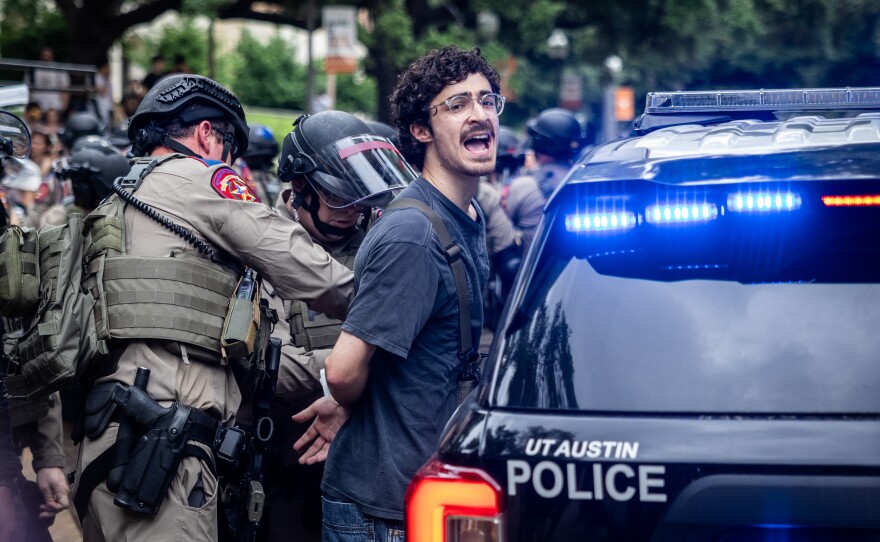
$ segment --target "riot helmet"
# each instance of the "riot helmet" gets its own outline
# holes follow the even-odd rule
[[[506,126],[500,126],[497,135],[497,150],[495,171],[499,173],[513,173],[523,165],[523,154],[520,148],[519,138],[513,130]]]
[[[118,149],[125,149],[131,146],[132,143],[128,136],[129,120],[124,120],[111,129],[108,137],[111,144]]]
[[[80,138],[76,141],[71,150],[72,154],[87,148],[98,149],[105,149],[109,152],[118,153],[117,149],[112,144],[107,138],[95,135],[91,135]]]
[[[279,163],[278,176],[282,181],[292,181],[297,178],[305,178],[308,190],[298,192],[291,204],[294,210],[301,206],[309,212],[318,229],[326,235],[349,235],[354,228],[340,229],[318,220],[319,198],[331,209],[344,209],[354,206],[367,207],[384,207],[392,200],[396,193],[416,178],[416,174],[397,149],[388,139],[375,134],[365,122],[345,112],[329,110],[310,115],[303,115],[295,121],[293,129],[284,139]],[[318,196],[309,202],[306,198],[310,191]]]
[[[367,120],[366,123],[373,132],[374,133],[389,140],[396,146],[399,144],[399,135],[396,129],[385,123],[379,121]]]
[[[66,148],[71,149],[78,139],[91,135],[101,135],[103,132],[103,126],[99,119],[93,114],[88,112],[80,112],[71,116],[63,129],[59,131],[59,138]]]
[[[390,202],[394,195],[417,176],[396,148],[388,139],[377,135],[361,120],[347,113],[339,111],[325,111],[311,115],[303,115],[294,124],[294,129],[284,138],[278,172],[280,180],[287,181],[299,176],[305,177],[311,186],[333,196],[335,200],[327,206],[333,208],[343,208],[355,205],[370,207],[376,206],[381,207]]]
[[[572,112],[561,108],[552,108],[541,112],[538,116],[527,123],[527,131],[529,138],[528,146],[537,153],[548,155],[558,160],[568,161],[572,159],[583,145],[584,141],[581,126]]]
[[[132,154],[136,156],[148,155],[156,146],[163,145],[183,154],[196,156],[192,150],[167,135],[166,127],[170,121],[177,120],[187,126],[205,120],[225,121],[230,124],[224,131],[217,129],[223,136],[224,141],[223,160],[231,153],[233,160],[244,154],[248,147],[248,129],[244,111],[238,99],[229,91],[217,82],[203,76],[192,74],[172,74],[158,81],[145,96],[129,123],[128,135],[133,144]]]
[[[271,129],[263,125],[254,125],[249,127],[249,143],[247,151],[242,155],[250,168],[257,170],[265,170],[270,169],[272,163],[279,151],[279,146]]]
[[[75,203],[83,208],[90,209],[96,208],[101,201],[113,192],[112,186],[115,179],[126,175],[130,169],[128,162],[110,143],[105,140],[105,145],[94,144],[73,152],[60,174],[63,179],[70,180]]]

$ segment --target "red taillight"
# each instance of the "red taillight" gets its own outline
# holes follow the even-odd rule
[[[880,206],[880,195],[832,195],[827,196],[823,196],[822,200],[825,205],[831,207],[873,206]]]
[[[502,503],[500,486],[487,474],[480,470],[450,466],[433,459],[420,469],[411,482],[406,497],[407,541],[415,542],[501,542],[501,509]]]

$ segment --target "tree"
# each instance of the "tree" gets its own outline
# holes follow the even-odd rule
[[[295,52],[291,46],[278,36],[273,37],[265,46],[251,36],[249,32],[244,32],[236,50],[236,61],[233,71],[233,80],[228,83],[243,103],[257,106],[301,110],[306,110],[305,67],[295,62]]]

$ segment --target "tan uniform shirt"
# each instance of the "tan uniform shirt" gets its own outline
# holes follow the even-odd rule
[[[557,164],[544,164],[535,173],[518,177],[511,181],[502,204],[521,238],[524,254],[529,247],[543,216],[543,210],[548,197],[559,184],[568,172],[570,166]]]
[[[280,215],[263,204],[229,198],[221,194],[215,173],[226,166],[208,166],[194,157],[168,160],[153,170],[134,194],[137,198],[231,257],[253,268],[271,283],[280,298],[304,300],[315,309],[343,319],[353,291],[353,276],[350,270],[335,261],[320,247],[314,244],[305,230],[298,224]],[[164,341],[131,341],[120,355],[117,370],[109,378],[129,383],[133,382],[137,367],[144,366],[152,370],[148,391],[153,398],[162,401],[178,401],[206,411],[222,419],[232,419],[239,405],[240,395],[230,371],[218,365],[191,362],[186,349]],[[133,256],[170,256],[180,254],[203,257],[192,245],[137,209],[129,205],[124,212],[126,253]]]
[[[486,182],[480,181],[475,198],[483,211],[485,220],[487,250],[490,256],[495,254],[514,244],[515,240],[513,225],[501,206],[501,199],[500,192],[493,186]]]
[[[278,399],[296,409],[306,406],[304,402],[323,392],[320,382],[320,370],[324,367],[326,359],[332,348],[318,349],[309,351],[292,344],[289,324],[287,318],[290,311],[291,301],[278,302],[272,300],[273,306],[280,305],[279,314],[280,320],[272,336],[282,339],[282,355],[276,392]],[[323,246],[334,259],[343,259],[352,265],[355,254],[365,235],[364,231],[358,231],[353,237],[333,246]],[[286,190],[279,196],[276,206],[276,211],[290,220],[294,220],[286,204],[291,194],[291,190]]]
[[[166,217],[232,258],[253,268],[272,284],[280,298],[304,300],[315,309],[344,319],[349,300],[353,293],[353,274],[314,243],[300,225],[280,215],[263,204],[253,202],[243,182],[225,165],[208,166],[196,158],[178,158],[162,163],[146,176],[134,196]],[[84,540],[217,540],[217,479],[196,457],[184,457],[156,517],[132,515],[113,504],[114,496],[102,482],[92,493],[83,526]],[[176,401],[204,411],[220,419],[233,421],[242,398],[230,368],[222,365],[217,354],[168,340],[132,340],[109,353],[117,362],[105,379],[133,383],[138,366],[152,370],[147,390],[155,400],[165,403]],[[129,204],[124,211],[126,252],[132,256],[169,257],[183,254],[193,257],[206,258],[189,243]],[[112,423],[99,438],[83,442],[78,463],[79,473],[115,441],[117,428]],[[201,506],[190,504],[189,499],[200,484],[206,501]],[[213,356],[210,362],[198,361]]]

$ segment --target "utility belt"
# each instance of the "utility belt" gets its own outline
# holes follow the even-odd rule
[[[83,436],[96,440],[112,420],[119,419],[120,423],[116,442],[99,456],[80,473],[79,487],[74,499],[74,505],[81,522],[86,512],[92,491],[105,479],[108,489],[116,494],[114,504],[132,512],[148,515],[156,515],[183,458],[194,457],[201,459],[216,476],[218,467],[235,464],[246,443],[247,434],[240,429],[218,421],[205,412],[176,402],[164,408],[145,392],[150,370],[140,368],[134,385],[128,386],[118,382],[102,383],[93,388],[86,399],[84,424],[73,440],[81,440]]]

